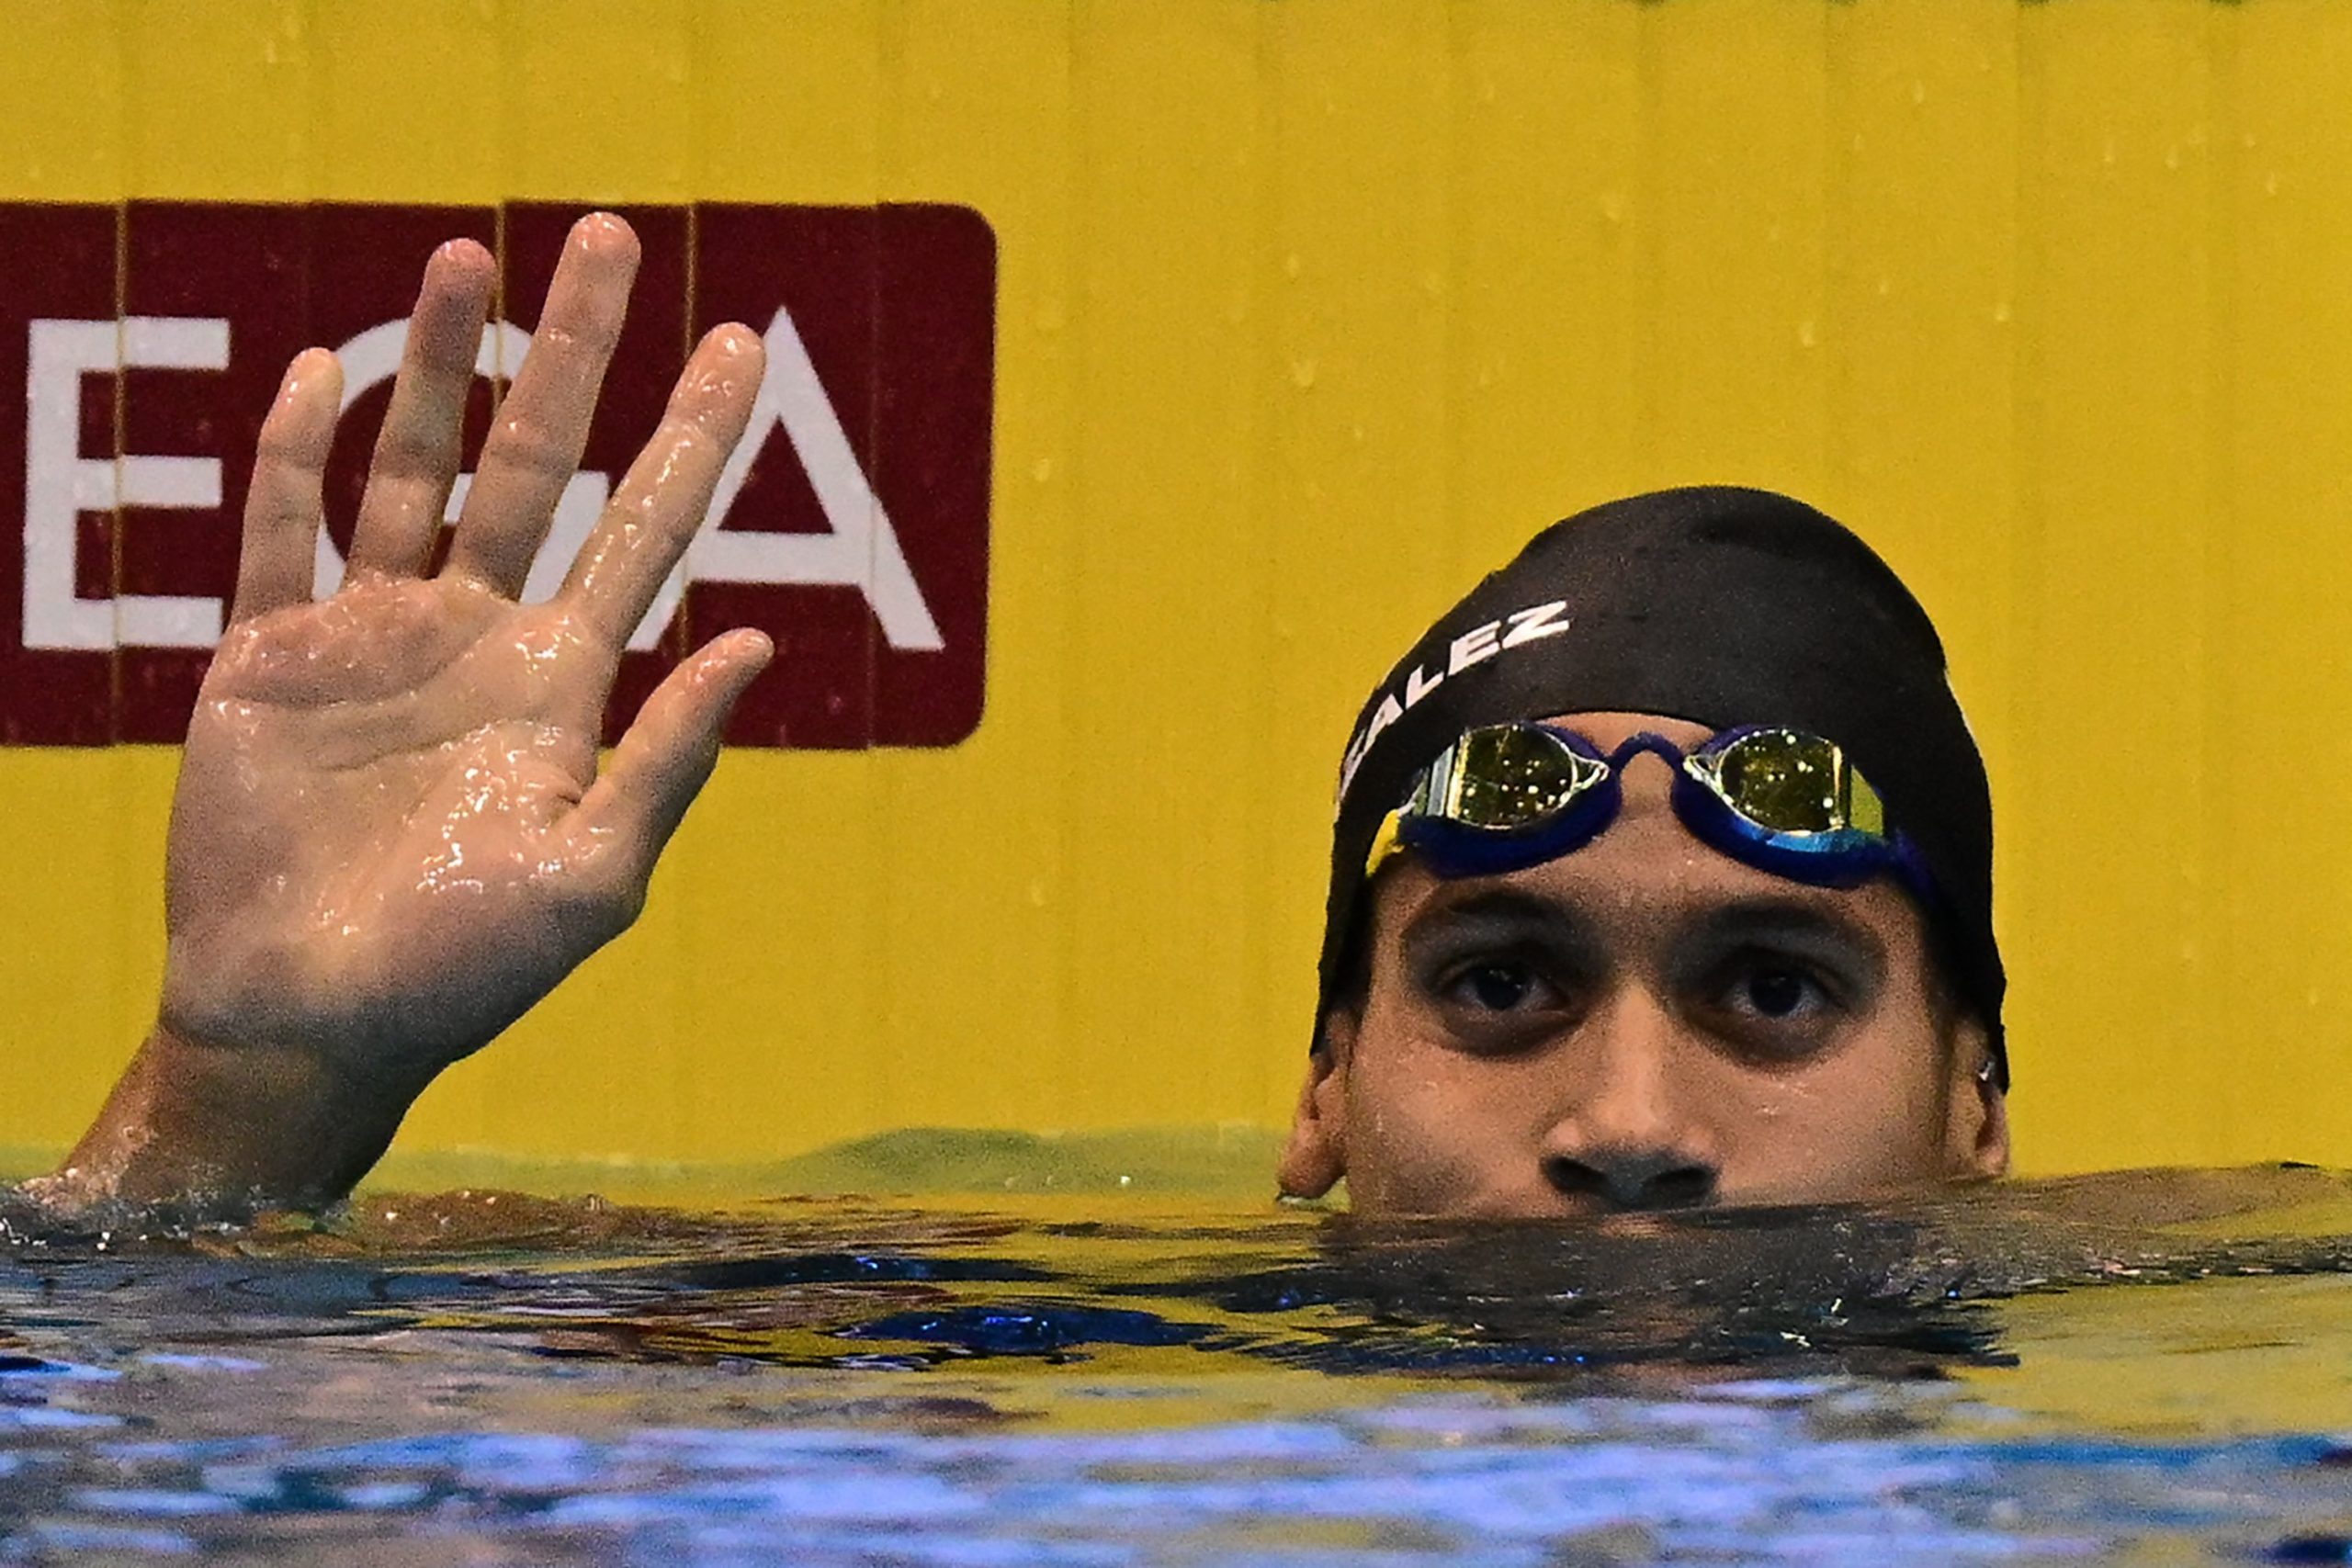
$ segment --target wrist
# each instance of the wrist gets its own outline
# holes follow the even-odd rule
[[[96,1122],[56,1175],[43,1185],[51,1196],[73,1203],[110,1200],[139,1204],[176,1199],[209,1208],[319,1207],[339,1201],[379,1157],[424,1081],[359,1077],[324,1055],[294,1047],[224,1045],[193,1040],[159,1025],[141,1047]]]

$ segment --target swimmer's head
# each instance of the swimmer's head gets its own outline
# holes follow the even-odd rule
[[[1345,1174],[1360,1209],[1521,1212],[1845,1194],[1933,1176],[1989,1174],[2007,1161],[2001,964],[1991,924],[1991,815],[1986,780],[1928,617],[1887,566],[1852,534],[1812,508],[1767,491],[1708,487],[1613,502],[1546,529],[1431,627],[1366,701],[1341,765],[1312,1069],[1283,1175],[1286,1190],[1316,1192]],[[1545,748],[1581,758],[1544,773],[1536,818],[1499,834],[1428,821],[1432,762],[1443,784],[1466,758],[1524,760]],[[1842,818],[1782,823],[1737,787],[1758,761],[1768,775],[1794,759],[1834,765]],[[1558,730],[1457,747],[1465,735],[1530,720]],[[1724,739],[1753,726],[1773,734],[1727,755]],[[1605,782],[1589,799],[1562,780]]]

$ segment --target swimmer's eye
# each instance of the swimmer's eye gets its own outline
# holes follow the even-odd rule
[[[1454,981],[1453,992],[1456,998],[1465,1000],[1491,1012],[1515,1011],[1538,995],[1542,983],[1528,965],[1512,962],[1477,964],[1465,971]]]
[[[1852,1011],[1849,991],[1842,980],[1811,963],[1773,952],[1749,952],[1737,955],[1721,970],[1712,989],[1711,1004],[1726,1029],[1753,1036],[1777,1053],[1809,1046],[1843,1022]]]
[[[1535,962],[1507,956],[1483,956],[1456,963],[1432,976],[1429,988],[1453,1032],[1465,1043],[1484,1049],[1508,1049],[1522,1039],[1547,1032],[1558,1023],[1569,1001]]]
[[[1750,973],[1742,983],[1743,998],[1748,1007],[1763,1016],[1778,1019],[1793,1014],[1819,987],[1810,977],[1792,969],[1761,968]]]

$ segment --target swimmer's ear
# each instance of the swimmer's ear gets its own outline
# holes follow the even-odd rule
[[[1309,1199],[1324,1197],[1346,1174],[1345,1085],[1357,1022],[1351,1010],[1337,1007],[1325,1016],[1321,1040],[1311,1053],[1289,1134],[1277,1168],[1278,1184],[1283,1196]]]
[[[1980,1021],[1963,1014],[1954,1023],[1948,1059],[1951,1066],[1946,1145],[1949,1162],[1955,1178],[1989,1179],[2007,1174],[2011,1151],[2005,1092],[1984,1068],[1992,1060],[1989,1034]]]

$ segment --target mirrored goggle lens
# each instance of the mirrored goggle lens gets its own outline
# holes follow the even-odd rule
[[[1850,767],[1838,745],[1820,737],[1786,729],[1758,729],[1738,739],[1712,757],[1713,784],[1726,802],[1745,818],[1775,833],[1815,834],[1852,829],[1879,836],[1884,832],[1883,809],[1874,790]]]
[[[1453,751],[1451,779],[1435,814],[1473,828],[1506,831],[1528,828],[1555,816],[1606,769],[1569,749],[1559,738],[1533,726],[1507,725],[1476,728],[1462,736]]]

